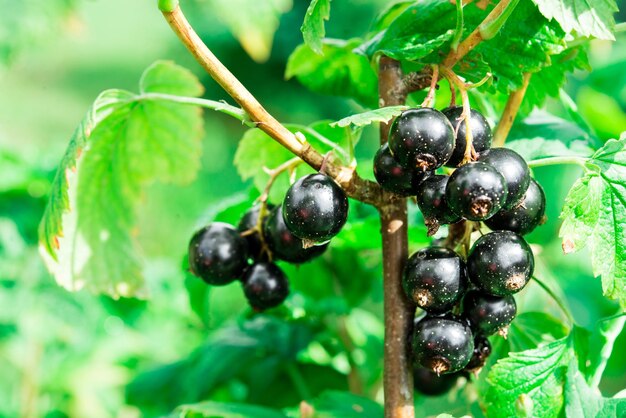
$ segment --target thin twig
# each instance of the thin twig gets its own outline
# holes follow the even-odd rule
[[[560,299],[544,282],[533,276],[533,280],[544,290],[557,305],[561,311],[564,315],[570,325],[574,325],[574,320],[570,312],[565,305]]]
[[[172,11],[168,8],[162,9],[164,17],[182,42],[207,72],[245,111],[256,126],[316,170],[319,170],[324,157],[306,141],[301,141],[283,125],[276,120],[223,64],[219,60],[202,41],[186,19],[180,8],[176,5]],[[376,183],[362,179],[358,176],[353,168],[328,164],[326,171],[346,192],[350,197],[378,207],[384,205],[381,187]]]
[[[462,164],[469,162],[476,159],[476,153],[473,144],[473,136],[470,123],[471,117],[471,110],[467,88],[464,82],[460,80],[458,76],[455,73],[446,67],[442,68],[442,73],[451,84],[454,84],[461,94],[463,110],[460,117],[460,122],[465,122],[466,140],[466,146],[463,159]]]
[[[430,107],[434,99],[437,87],[437,83],[439,75],[439,69],[437,65],[432,65],[432,71],[430,87],[427,95],[422,103],[421,107]]]
[[[493,139],[493,147],[499,147],[503,146],[513,124],[522,102],[530,81],[532,73],[523,73],[523,85],[517,90],[510,95],[498,124],[494,132]]]

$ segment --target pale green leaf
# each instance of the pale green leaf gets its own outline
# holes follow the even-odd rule
[[[408,109],[408,106],[389,106],[349,116],[331,124],[333,126],[345,127],[349,126],[360,127],[366,126],[375,122],[385,123],[402,113],[402,111]]]
[[[589,387],[581,374],[578,370],[576,362],[572,361],[569,366],[566,378],[565,393],[565,413],[567,417],[585,417],[606,418],[621,417],[626,416],[626,399],[611,399],[603,397],[597,388]]]
[[[117,90],[111,90],[100,95],[72,138],[53,184],[49,201],[40,226],[40,239],[47,265],[59,283],[69,289],[76,290],[84,287],[97,292],[104,292],[114,296],[141,295],[144,290],[138,246],[136,242],[136,208],[142,200],[144,187],[154,181],[182,184],[192,180],[199,166],[200,144],[202,121],[200,109],[191,106]],[[142,79],[141,88],[144,93],[188,94],[201,95],[202,87],[191,73],[169,62],[159,62],[147,69]]]
[[[564,221],[560,233],[563,240],[563,247],[566,252],[576,251],[588,244],[591,250],[594,275],[601,276],[604,293],[609,298],[619,300],[622,306],[626,306],[626,139],[610,140],[594,154],[587,164],[588,170],[584,177],[577,181],[568,194],[561,217]]]
[[[383,410],[382,406],[369,399],[346,392],[332,391],[327,391],[311,402],[311,406],[314,412],[312,416],[315,418],[348,418],[383,417]]]
[[[359,39],[343,40],[325,39],[321,45],[324,56],[317,55],[309,46],[304,44],[297,47],[288,59],[286,70],[286,79],[296,77],[298,81],[310,90],[318,93],[352,98],[366,107],[375,107],[378,101],[377,77],[369,61],[365,56],[357,54],[353,51],[360,43]]]
[[[553,417],[558,415],[563,406],[563,386],[567,366],[572,355],[569,345],[569,338],[564,338],[539,348],[510,354],[508,358],[500,359],[491,369],[487,378],[489,385],[485,398],[485,405],[488,417],[509,417],[523,415],[535,417]]]
[[[324,21],[330,20],[330,4],[331,0],[311,0],[310,4],[307,10],[301,29],[305,43],[317,54],[322,54],[322,40],[325,35]]]
[[[207,3],[219,20],[227,25],[248,55],[257,62],[266,62],[270,55],[275,33],[279,26],[281,16],[292,9],[292,0],[214,0]]]
[[[550,20],[555,19],[567,33],[575,32],[579,35],[589,37],[591,36],[599,39],[614,40],[613,32],[615,25],[613,14],[618,11],[617,3],[613,0],[533,0],[543,15]]]
[[[227,403],[207,401],[202,403],[179,406],[170,416],[170,418],[213,418],[217,417],[224,418],[286,418],[286,415],[279,411],[263,407],[245,404]]]

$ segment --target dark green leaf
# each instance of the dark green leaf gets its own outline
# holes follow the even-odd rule
[[[251,405],[230,403],[225,403],[208,401],[202,403],[187,405],[183,405],[177,408],[170,416],[170,418],[262,418],[286,418],[286,415],[279,411],[263,407]]]
[[[352,39],[347,41],[330,39],[325,39],[320,45],[323,52],[323,56],[318,55],[310,46],[304,44],[297,47],[288,60],[286,70],[286,78],[296,77],[298,81],[312,91],[319,93],[351,98],[367,107],[376,107],[378,101],[377,80],[376,74],[367,58],[352,51],[362,42],[358,39]]]
[[[456,24],[456,8],[452,3],[446,0],[426,0],[418,2],[407,8],[388,25],[387,29],[381,32],[363,47],[369,57],[377,53],[382,53],[393,58],[401,60],[416,61],[429,55],[438,50],[453,37]],[[387,24],[387,19],[383,24]]]
[[[533,0],[543,15],[550,20],[555,19],[561,26],[565,32],[569,33],[574,32],[579,35],[588,37],[591,36],[601,39],[614,40],[613,32],[615,24],[613,14],[619,10],[614,0],[602,0],[598,1],[586,0]]]
[[[125,91],[111,90],[100,95],[72,138],[54,181],[48,205],[40,226],[40,238],[48,266],[60,284],[69,289],[75,290],[83,287],[115,296],[130,296],[143,291],[143,281],[135,234],[135,211],[142,198],[143,187],[156,180],[183,184],[193,179],[199,166],[200,140],[202,129],[201,113],[194,107],[158,99],[148,99]],[[198,96],[204,91],[196,78],[188,71],[169,62],[158,62],[149,68],[142,77],[140,93],[175,93],[179,95]]]
[[[509,357],[500,360],[491,369],[487,378],[490,385],[485,397],[485,401],[488,417],[509,417],[521,415],[536,417],[550,417],[557,416],[563,407],[563,397],[562,388],[565,378],[566,369],[572,356],[570,351],[568,338],[563,338],[547,345],[534,349],[521,352],[511,353]]]
[[[324,21],[330,19],[330,4],[331,0],[311,0],[310,4],[307,10],[301,29],[305,43],[317,54],[322,54],[322,40],[325,35]]]

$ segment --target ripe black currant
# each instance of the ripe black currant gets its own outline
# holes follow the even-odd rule
[[[445,197],[448,204],[454,213],[469,220],[478,221],[487,219],[495,214],[502,206],[506,200],[507,192],[507,185],[502,175],[493,166],[480,162],[464,164],[453,172],[447,183]]]
[[[438,231],[439,225],[455,223],[461,220],[461,217],[454,213],[449,207],[445,198],[445,192],[449,177],[444,175],[432,175],[422,181],[416,191],[416,197],[417,203],[424,218],[425,223],[428,229],[428,235],[432,235]]]
[[[193,274],[201,278],[210,285],[223,285],[231,282],[241,277],[247,265],[248,251],[246,242],[235,228],[228,224],[220,222],[214,222],[196,232],[189,243],[188,252],[189,265]]]
[[[318,245],[305,248],[302,240],[294,235],[287,227],[282,216],[282,206],[278,206],[271,210],[264,222],[263,231],[265,240],[274,258],[289,262],[298,264],[306,262],[322,254],[326,249],[329,244]]]
[[[523,197],[530,183],[530,171],[527,164],[523,158],[514,151],[506,148],[493,148],[482,152],[479,156],[478,161],[486,163],[494,167],[497,171],[501,173],[506,182],[508,193],[506,200],[503,205],[503,208],[508,209],[518,204]]]
[[[481,332],[486,335],[492,335],[496,333],[506,333],[506,329],[516,315],[517,309],[515,300],[512,295],[500,296],[495,296],[489,295],[477,290],[471,290],[464,295],[463,304],[463,314],[470,322],[473,328]]]
[[[421,308],[428,312],[445,312],[449,310],[462,298],[467,286],[467,281],[464,262],[454,251],[441,247],[428,247],[415,252],[408,260],[404,269],[402,285],[407,296]]]
[[[474,349],[472,357],[469,362],[466,366],[464,370],[469,371],[477,371],[481,369],[485,364],[487,359],[491,353],[492,349],[489,341],[485,335],[481,334],[477,334],[474,339]]]
[[[463,369],[468,363],[472,356],[474,348],[473,336],[470,327],[461,321],[452,318],[427,316],[416,324],[413,335],[412,344],[413,352],[416,363],[438,374],[453,373]]]
[[[428,396],[437,396],[448,392],[454,386],[461,375],[460,373],[455,373],[439,375],[426,368],[420,367],[414,367],[413,373],[414,385],[414,389],[421,394]]]
[[[478,239],[471,249],[467,261],[467,266],[469,278],[478,288],[491,295],[504,296],[518,292],[527,284],[531,277],[534,269],[534,258],[531,248],[521,236],[509,231],[496,231],[485,235]]]
[[[502,209],[489,219],[485,221],[486,225],[493,230],[508,230],[523,235],[530,233],[540,224],[544,221],[546,199],[545,194],[541,186],[533,178],[531,181],[522,201],[517,205],[509,209]]]
[[[463,160],[467,143],[466,140],[466,122],[460,118],[464,108],[458,106],[445,108],[442,112],[450,121],[456,134],[456,144],[452,155],[445,165],[449,167],[457,167]],[[480,153],[490,148],[492,140],[492,131],[487,121],[481,113],[476,110],[471,109],[469,121],[472,135],[472,144],[476,152]]]
[[[337,234],[346,222],[348,213],[348,201],[344,190],[329,177],[320,173],[303,176],[290,187],[284,199],[282,211],[285,223],[291,232],[302,239],[312,242],[325,242]]]
[[[407,169],[402,166],[394,159],[389,150],[388,144],[384,144],[378,151],[374,157],[373,172],[378,183],[386,190],[406,196],[413,194],[420,182],[428,176],[431,172],[419,172],[414,169]]]
[[[389,147],[394,158],[403,166],[410,169],[417,169],[421,171],[433,170],[444,164],[450,157],[454,149],[455,141],[453,128],[446,116],[437,110],[430,108],[419,108],[403,111],[393,122],[390,128]]]
[[[267,260],[267,254],[262,254],[262,244],[259,232],[256,232],[245,235],[243,239],[247,240],[249,256],[255,260],[259,261],[263,260]],[[242,233],[249,231],[257,226],[258,219],[260,212],[261,205],[255,205],[244,214],[239,223],[237,229]],[[271,204],[266,204],[266,217],[270,210],[275,206]]]
[[[260,262],[254,264],[248,268],[242,280],[244,293],[250,304],[254,308],[258,310],[268,309],[279,305],[285,300],[289,293],[289,284],[285,274],[276,264],[267,262]]]

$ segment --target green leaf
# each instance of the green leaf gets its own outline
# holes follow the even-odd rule
[[[212,8],[218,20],[226,24],[249,56],[257,62],[266,62],[270,55],[275,33],[279,26],[281,16],[292,9],[292,0],[219,0],[209,2],[208,6]]]
[[[331,126],[347,127],[348,126],[361,127],[366,126],[375,122],[380,122],[385,123],[397,116],[405,110],[408,109],[408,106],[389,106],[349,116],[331,124]]]
[[[597,140],[573,123],[546,113],[537,112],[519,123],[514,124],[507,139],[507,146],[522,155],[527,161],[554,156],[566,156],[570,155],[589,156],[594,152],[591,147]]]
[[[378,417],[383,416],[383,407],[377,403],[366,398],[355,395],[348,392],[331,391],[327,391],[311,402],[310,406],[313,408],[313,418],[349,418],[372,417]]]
[[[224,418],[286,418],[286,415],[279,411],[263,407],[245,404],[227,403],[208,401],[196,404],[184,405],[177,408],[170,416],[170,418],[213,418],[217,417]]]
[[[601,319],[592,330],[588,347],[588,354],[585,363],[585,375],[590,383],[595,386],[599,383],[607,363],[612,353],[615,342],[617,338],[621,333],[626,322],[626,317],[623,312],[615,316]]]
[[[563,223],[560,232],[565,252],[576,251],[588,245],[591,250],[594,275],[601,276],[604,294],[611,299],[618,299],[623,307],[626,305],[626,139],[610,140],[587,162],[588,172],[574,184],[567,196],[561,216]]]
[[[444,44],[452,39],[456,24],[456,8],[452,3],[446,0],[422,0],[407,8],[388,25],[387,29],[381,32],[363,47],[368,56],[372,56],[378,53],[382,53],[393,58],[400,60],[417,61],[441,49]]]
[[[568,329],[565,324],[552,316],[542,312],[525,312],[518,315],[515,320],[511,323],[508,335],[508,341],[510,345],[511,351],[522,351],[536,348],[545,343],[550,343],[556,340],[564,338],[568,335]]]
[[[612,0],[533,0],[543,15],[550,20],[555,19],[566,33],[576,32],[579,35],[588,37],[592,36],[599,39],[614,40],[615,38],[613,34],[615,23],[613,15],[618,9],[616,2]]]
[[[318,93],[352,98],[359,103],[367,107],[376,107],[378,100],[377,77],[367,58],[354,52],[355,48],[362,42],[358,39],[344,40],[326,39],[319,45],[323,52],[323,56],[318,55],[310,46],[304,44],[297,47],[288,59],[285,78],[297,77],[298,81],[312,91]]]
[[[557,416],[563,407],[563,397],[562,388],[565,378],[566,369],[570,359],[572,357],[568,338],[564,338],[539,348],[515,353],[511,353],[509,357],[500,360],[491,369],[488,375],[487,380],[490,385],[485,396],[486,411],[489,417],[506,417],[517,416],[550,417]]]
[[[581,374],[578,370],[576,362],[572,360],[567,372],[565,390],[565,413],[567,417],[584,417],[607,418],[626,416],[626,399],[610,399],[602,397],[598,389],[589,387]]]
[[[330,4],[331,0],[311,0],[310,4],[307,10],[301,29],[305,43],[317,54],[323,54],[322,45],[322,40],[325,35],[324,21],[330,19]]]
[[[59,283],[69,289],[76,290],[85,287],[93,291],[107,293],[113,296],[130,296],[143,292],[143,281],[135,231],[136,226],[135,211],[142,199],[144,186],[156,181],[184,184],[192,180],[199,166],[200,142],[202,131],[201,113],[196,107],[154,98],[146,99],[141,95],[119,90],[110,90],[99,96],[71,140],[53,183],[49,201],[40,226],[40,240],[47,265]],[[142,94],[161,93],[195,96],[202,94],[203,88],[190,72],[169,62],[158,62],[146,70],[140,85]]]

